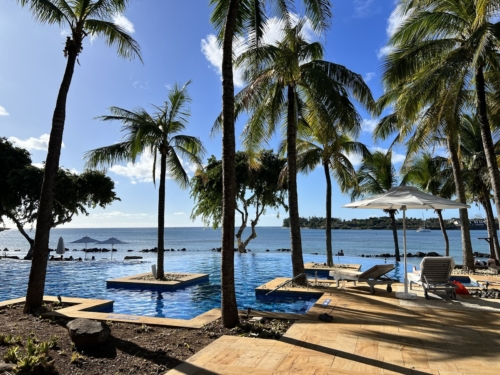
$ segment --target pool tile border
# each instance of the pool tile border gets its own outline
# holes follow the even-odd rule
[[[161,326],[179,328],[198,329],[211,322],[215,321],[221,317],[220,309],[216,308],[208,311],[190,320],[131,315],[108,312],[88,311],[89,310],[102,309],[108,307],[113,304],[113,300],[87,299],[83,298],[65,297],[63,296],[61,301],[72,305],[55,311],[42,314],[43,318],[71,318],[69,319],[82,318],[103,321],[123,322]],[[0,301],[0,307],[21,303],[25,302],[25,297],[3,301]],[[43,296],[43,302],[56,302],[58,299],[54,296]]]

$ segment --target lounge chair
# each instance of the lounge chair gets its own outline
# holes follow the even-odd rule
[[[357,282],[365,282],[369,284],[370,288],[370,293],[375,294],[374,286],[380,284],[387,285],[387,292],[392,292],[392,284],[400,281],[391,279],[385,275],[396,267],[392,264],[385,264],[383,265],[376,265],[367,270],[363,272],[358,271],[338,270],[334,270],[329,272],[330,276],[335,278],[337,282],[337,287],[339,287],[340,280],[353,281],[355,286]]]
[[[420,273],[408,273],[408,278],[410,285],[410,289],[412,289],[412,284],[417,284],[423,286],[425,298],[428,299],[428,291],[444,291],[452,298],[456,298],[456,294],[455,291],[456,285],[450,282],[450,276],[455,264],[453,258],[449,257],[424,257],[420,264]]]

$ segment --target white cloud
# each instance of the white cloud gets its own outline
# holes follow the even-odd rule
[[[387,23],[386,32],[389,37],[392,37],[402,24],[408,17],[408,14],[404,15],[401,14],[400,6],[398,4],[393,11],[391,13],[387,21]]]
[[[143,153],[136,161],[136,163],[129,162],[125,165],[116,165],[110,168],[109,170],[119,175],[127,177],[130,179],[132,184],[147,182],[149,183],[153,181],[152,173],[154,157],[149,153]],[[181,163],[188,174],[193,174],[196,170],[196,166],[190,163],[185,162],[181,160]],[[158,157],[155,173],[156,182],[158,181],[160,174],[159,163],[160,159]],[[170,178],[167,171],[167,179]]]
[[[206,39],[202,39],[201,44],[201,50],[205,57],[210,63],[212,68],[216,71],[220,77],[222,73],[221,64],[222,66],[222,51],[218,44],[216,36],[212,34],[209,35],[207,35]],[[242,78],[242,69],[234,69],[233,74],[234,85],[240,88],[244,86],[244,82]],[[241,47],[235,49],[241,51]]]
[[[50,138],[49,134],[42,134],[39,138],[35,138],[31,137],[26,140],[22,140],[15,137],[9,137],[8,140],[13,143],[17,146],[29,150],[42,150],[47,151],[48,147],[49,139]],[[65,147],[64,143],[62,143],[62,147]]]
[[[395,164],[400,163],[404,161],[406,157],[404,154],[400,154],[398,153],[393,151],[392,154],[392,163]],[[379,151],[385,154],[387,153],[388,149],[380,148],[382,147],[373,147],[369,150],[372,152]]]
[[[118,211],[111,211],[113,212],[108,212],[97,214],[91,214],[93,218],[101,219],[118,218],[138,218],[151,217],[151,215],[144,213],[133,214],[129,214]]]
[[[134,81],[133,83],[133,87],[136,89],[141,89],[145,90],[149,89],[148,84],[148,82]]]
[[[174,215],[182,216],[186,214],[183,212],[175,212]]]
[[[378,123],[378,120],[376,119],[363,119],[362,124],[362,131],[364,132],[373,133],[374,130]]]
[[[381,48],[377,51],[377,58],[381,59],[382,57],[386,56],[391,52],[393,48],[391,46],[387,46],[387,45]]]
[[[131,34],[135,32],[134,27],[134,26],[131,21],[126,18],[123,14],[115,14],[113,17],[113,23],[117,25],[123,29],[128,33]]]
[[[409,14],[403,15],[401,13],[400,7],[398,4],[391,13],[387,21],[386,32],[389,38],[393,36],[403,23],[409,16]],[[377,51],[377,56],[379,59],[386,56],[390,53],[392,48],[388,46],[384,46]]]
[[[9,116],[9,114],[3,106],[0,106],[0,116]]]
[[[362,160],[362,156],[361,155],[352,153],[353,154],[347,154],[347,157],[348,159],[354,167],[359,167],[357,166],[361,165]]]
[[[366,74],[364,78],[364,81],[367,82],[371,81],[376,75],[376,73],[374,72],[370,72],[366,73]]]
[[[372,4],[374,4],[374,0],[354,0],[354,9],[355,13],[354,17],[357,18],[364,18],[371,15],[372,14],[377,12],[378,11],[373,9]]]
[[[206,38],[201,40],[201,50],[205,57],[210,63],[213,70],[214,69],[220,77],[222,72],[221,68],[222,62],[222,50],[219,46],[216,36],[210,33]],[[263,43],[268,44],[274,44],[283,37],[282,29],[282,25],[277,18],[274,17],[268,20],[266,31],[263,38]],[[309,21],[307,20],[302,30],[304,37],[308,40],[313,41],[318,39],[318,35],[314,31]],[[243,87],[245,83],[242,78],[242,69],[235,69],[233,73],[233,78],[235,87]],[[234,44],[234,52],[237,57],[246,48],[245,41],[238,40]],[[292,15],[292,19],[296,21],[298,20],[298,15]]]
[[[44,163],[32,163],[32,166],[36,167],[41,169],[44,168]]]
[[[60,36],[62,37],[66,37],[71,35],[71,33],[69,29],[62,29],[60,32]]]

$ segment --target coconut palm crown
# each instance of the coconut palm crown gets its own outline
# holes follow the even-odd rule
[[[137,108],[131,111],[117,107],[109,108],[112,114],[98,117],[101,121],[120,121],[123,125],[121,130],[124,134],[124,140],[119,143],[89,151],[85,154],[86,166],[90,168],[111,166],[119,162],[126,161],[135,162],[138,156],[147,153],[153,156],[152,174],[153,180],[156,185],[156,162],[159,155],[160,161],[159,195],[158,202],[158,233],[157,246],[158,250],[157,271],[157,279],[164,279],[164,227],[165,205],[165,182],[167,174],[182,188],[186,188],[189,183],[189,177],[183,166],[183,159],[200,167],[205,150],[200,140],[192,136],[180,134],[186,128],[190,114],[188,105],[191,100],[187,91],[188,82],[182,88],[175,84],[168,94],[168,98],[163,107],[154,106],[156,112],[150,113],[142,108]]]
[[[332,124],[361,122],[359,114],[351,101],[352,97],[369,109],[373,109],[375,104],[370,91],[360,75],[354,73],[343,66],[322,60],[324,51],[320,42],[308,42],[301,33],[306,21],[303,17],[292,27],[283,29],[283,38],[274,45],[264,44],[255,47],[251,46],[238,57],[236,64],[245,68],[244,78],[249,84],[236,96],[235,112],[237,117],[243,111],[249,112],[250,116],[243,133],[243,144],[250,155],[255,154],[265,142],[269,141],[280,125],[286,142],[287,161],[288,169],[287,180],[289,191],[289,207],[293,274],[298,283],[305,282],[305,277],[299,278],[304,271],[300,230],[296,174],[297,174],[297,157],[296,142],[298,127],[313,117],[317,118],[317,123]],[[215,129],[221,126],[220,118],[215,125]]]
[[[141,58],[139,45],[125,30],[113,22],[113,17],[124,12],[129,1],[122,0],[16,0],[20,5],[28,8],[37,22],[50,25],[55,24],[70,30],[70,34],[66,39],[64,51],[64,56],[67,60],[66,66],[62,82],[60,86],[53,115],[47,155],[45,164],[44,181],[42,187],[37,221],[32,265],[28,285],[24,311],[28,312],[42,305],[49,250],[48,246],[56,176],[58,171],[66,114],[66,102],[74,71],[75,64],[82,51],[84,39],[90,36],[102,38],[110,47],[116,48],[118,55],[128,59]]]

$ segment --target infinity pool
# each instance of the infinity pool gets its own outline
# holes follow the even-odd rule
[[[170,272],[209,273],[209,281],[191,285],[175,290],[141,289],[106,288],[106,280],[151,271],[152,260],[131,262],[115,260],[86,261],[82,262],[49,262],[46,281],[45,294],[72,297],[109,299],[114,301],[113,312],[146,316],[190,319],[213,308],[220,307],[220,253],[207,252],[165,253],[165,270]],[[235,255],[235,278],[238,308],[243,310],[249,308],[256,310],[298,313],[305,313],[318,297],[303,299],[298,296],[277,296],[273,298],[256,295],[255,288],[277,277],[291,277],[291,253],[248,253]],[[0,276],[2,283],[0,290],[0,301],[25,296],[26,288],[31,262],[2,259],[0,263]],[[362,264],[362,271],[384,260],[374,259],[343,257],[342,263],[353,263]],[[304,262],[324,262],[324,256],[304,254]],[[402,266],[397,265],[391,277],[401,279]]]

